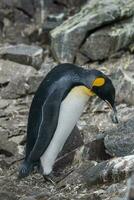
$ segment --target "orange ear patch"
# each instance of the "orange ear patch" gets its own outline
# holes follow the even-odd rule
[[[92,86],[96,86],[99,87],[103,85],[104,85],[105,81],[105,79],[103,78],[96,78],[92,85]]]

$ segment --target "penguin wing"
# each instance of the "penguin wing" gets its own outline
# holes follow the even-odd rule
[[[38,130],[38,136],[36,140],[35,144],[31,152],[30,151],[29,160],[32,161],[38,161],[48,146],[53,136],[57,126],[59,114],[60,107],[62,99],[61,91],[59,90],[55,90],[47,99],[44,103],[41,110],[41,115],[40,124]]]

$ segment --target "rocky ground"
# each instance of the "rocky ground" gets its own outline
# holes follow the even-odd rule
[[[129,195],[133,196],[133,191],[129,192],[129,181],[134,168],[134,0],[91,0],[87,1],[63,0],[22,0],[18,1],[14,0],[1,0],[0,3],[0,107],[0,200],[61,200],[65,199],[98,200],[127,200]],[[118,112],[119,124],[116,125],[111,122],[110,111],[107,106],[97,98],[91,98],[87,107],[77,125],[77,127],[68,140],[63,152],[59,156],[54,168],[57,183],[53,184],[47,181],[39,174],[36,171],[28,177],[19,181],[17,177],[20,164],[24,156],[24,148],[26,141],[26,131],[28,112],[34,94],[38,86],[45,76],[56,64],[62,62],[72,62],[89,69],[94,68],[101,70],[110,76],[116,89],[116,103]]]

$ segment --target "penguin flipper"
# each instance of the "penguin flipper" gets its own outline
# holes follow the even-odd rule
[[[39,161],[41,156],[44,152],[48,146],[53,136],[57,126],[59,114],[60,107],[63,96],[61,91],[59,90],[55,90],[48,98],[45,102],[42,107],[42,116],[38,132],[38,136],[34,146],[28,158],[28,162],[34,162]]]

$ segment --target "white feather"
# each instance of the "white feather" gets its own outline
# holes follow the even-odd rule
[[[51,172],[55,161],[59,153],[62,149],[67,139],[70,134],[83,111],[84,107],[87,102],[89,98],[89,95],[83,90],[83,86],[80,86],[73,88],[61,104],[59,115],[58,124],[56,130],[52,139],[48,147],[44,153],[41,157],[41,162],[43,169],[43,173],[47,175],[48,174]]]

